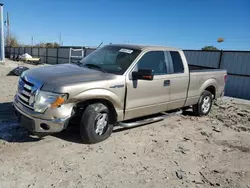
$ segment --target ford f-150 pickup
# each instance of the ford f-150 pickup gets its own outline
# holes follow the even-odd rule
[[[102,47],[93,52],[78,62],[72,63],[41,67],[25,71],[20,77],[18,85],[18,89],[13,102],[16,113],[20,120],[22,125],[32,132],[37,133],[52,133],[59,132],[67,128],[68,124],[72,122],[77,122],[80,127],[80,135],[85,143],[96,143],[105,140],[111,135],[114,126],[129,127],[145,124],[160,120],[178,109],[183,109],[187,107],[192,107],[193,113],[198,116],[208,115],[214,100],[224,95],[224,89],[227,71],[218,69],[211,69],[204,70],[189,66],[182,50],[166,47],[122,44],[120,45],[111,44]]]

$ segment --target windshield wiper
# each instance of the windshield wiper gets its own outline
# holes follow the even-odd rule
[[[101,66],[94,64],[85,64],[83,65],[89,68],[97,68],[97,69],[102,71],[102,72],[106,73],[106,72]]]
[[[73,64],[77,64],[76,65],[81,67],[82,65],[82,64],[79,60],[77,61],[72,61]]]

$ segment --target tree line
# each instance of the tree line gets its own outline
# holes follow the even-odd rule
[[[56,42],[51,42],[43,43],[43,42],[36,44],[32,46],[33,45],[24,45],[20,44],[15,36],[11,35],[8,39],[6,38],[5,42],[5,46],[10,47],[34,47],[51,48],[56,48],[61,46]],[[208,50],[219,50],[219,49],[211,45],[212,46],[206,46],[200,49],[205,51]]]
[[[32,46],[33,45],[21,44],[18,40],[14,35],[10,35],[9,37],[5,37],[5,46],[8,47],[34,47],[49,48],[56,48],[61,46],[56,42],[41,42]]]

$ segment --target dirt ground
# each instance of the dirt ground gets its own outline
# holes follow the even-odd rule
[[[12,110],[11,102],[16,91],[18,76],[4,76],[12,68],[0,65],[0,175],[0,188],[21,188],[62,187],[73,188],[80,187],[121,188],[125,187],[136,188],[168,187],[172,188],[185,187],[197,187],[201,188],[212,187],[250,188],[250,102],[226,97],[215,102],[209,117],[194,117],[188,111],[183,115],[171,117],[160,122],[127,130],[117,128],[108,140],[94,145],[82,145],[77,129],[70,129],[58,134],[45,137],[41,139],[30,135],[17,123]]]

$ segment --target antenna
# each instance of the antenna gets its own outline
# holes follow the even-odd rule
[[[4,4],[0,3],[0,62],[5,62],[5,54],[4,50],[5,52],[4,43],[4,30],[3,15],[3,5]]]
[[[10,46],[10,41],[11,43],[10,38],[10,23],[9,18],[9,14],[7,11],[7,19],[6,23],[7,27],[7,42],[6,40],[7,44],[6,42],[7,46]]]
[[[34,45],[34,37],[32,35],[31,40],[31,44],[33,48]]]
[[[102,42],[98,45],[97,49],[101,47],[100,46],[104,43]]]
[[[62,39],[62,35],[60,31],[59,36],[59,45],[62,46],[63,44]]]

